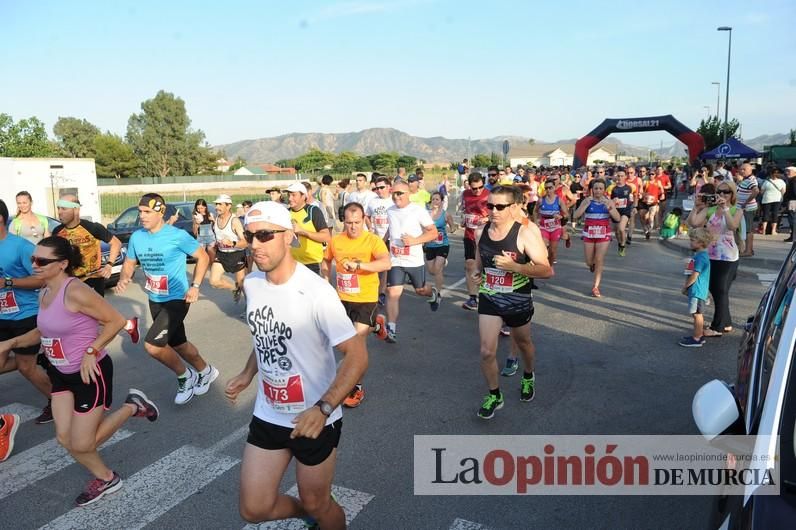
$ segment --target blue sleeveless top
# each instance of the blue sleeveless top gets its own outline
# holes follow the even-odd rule
[[[446,227],[446,222],[447,214],[443,211],[440,216],[436,219],[431,218],[434,222],[438,232],[438,238],[428,243],[426,243],[426,247],[435,248],[439,247],[448,246],[449,242]]]

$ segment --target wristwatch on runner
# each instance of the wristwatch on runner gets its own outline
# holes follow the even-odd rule
[[[4,279],[4,287],[7,289],[12,289],[13,287],[13,279],[10,277],[6,276]]]
[[[327,417],[331,415],[335,408],[329,403],[320,399],[319,401],[315,403],[315,406],[318,406],[322,413]]]
[[[98,352],[92,347],[90,346],[86,348],[85,352],[87,355],[91,355],[96,356]]]
[[[200,284],[196,283],[192,283],[190,287],[195,288],[197,288],[197,290],[200,286]]]

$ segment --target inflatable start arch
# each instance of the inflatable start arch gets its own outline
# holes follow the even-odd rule
[[[606,119],[588,134],[576,141],[575,148],[573,167],[578,168],[587,164],[589,151],[603,139],[613,133],[618,132],[642,132],[664,130],[668,132],[686,145],[688,149],[689,162],[693,163],[705,149],[705,143],[703,137],[685,126],[671,115],[664,116],[618,119]]]

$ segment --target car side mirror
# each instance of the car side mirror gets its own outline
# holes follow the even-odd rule
[[[108,229],[115,230],[117,227],[115,222],[112,222],[107,225],[107,227]]]
[[[697,391],[692,401],[692,414],[695,422],[701,434],[709,441],[723,434],[730,434],[731,428],[735,427],[741,417],[741,413],[733,392],[727,384],[719,380],[712,380]]]

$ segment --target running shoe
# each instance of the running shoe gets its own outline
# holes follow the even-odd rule
[[[51,404],[51,400],[48,400],[48,404],[43,408],[39,416],[35,420],[35,424],[45,424],[53,422],[53,418]]]
[[[570,248],[571,246],[571,237],[565,240],[565,248]]]
[[[502,393],[498,396],[493,395],[492,393],[488,393],[483,400],[482,407],[478,410],[477,415],[483,419],[491,419],[494,415],[495,411],[501,409],[504,404],[504,399]]]
[[[506,358],[506,365],[501,371],[500,375],[506,377],[510,377],[516,374],[518,370],[519,364],[518,359]]]
[[[86,488],[76,499],[77,506],[85,506],[93,503],[99,500],[105,495],[118,491],[122,485],[122,481],[119,475],[114,470],[112,479],[108,481],[94,478],[87,484]]]
[[[650,239],[650,231],[645,231],[645,239],[648,240]]]
[[[601,294],[599,290],[599,288],[595,287],[591,290],[591,296],[595,297],[596,298],[601,298]]]
[[[595,269],[595,264],[593,264],[589,266],[589,268],[590,272],[594,273]]]
[[[632,242],[632,238],[630,234],[628,234],[626,244],[628,246],[630,246]]]
[[[139,326],[139,322],[138,317],[134,317],[127,320],[127,325],[125,329],[130,336],[131,340],[133,344],[137,344],[140,339]]]
[[[385,306],[386,302],[386,297],[385,293],[380,293],[378,297],[378,304],[382,306]]]
[[[192,369],[188,377],[182,378],[178,377],[178,390],[174,402],[178,405],[182,405],[190,401],[194,395],[194,387],[197,378]]]
[[[529,402],[533,400],[535,396],[535,377],[533,373],[529,378],[523,375],[521,379],[521,392],[520,401]]]
[[[20,418],[17,414],[2,414],[3,425],[0,429],[0,462],[5,461],[11,453],[13,449],[15,436],[19,426]]]
[[[618,253],[618,254],[620,257],[624,257],[626,254],[625,247],[623,246],[619,246]]]
[[[435,312],[439,309],[441,297],[438,290],[434,287],[432,287],[432,294],[428,301],[431,311]]]
[[[204,375],[201,373],[197,373],[197,379],[192,392],[196,395],[202,395],[206,394],[209,389],[210,384],[219,376],[219,372],[214,366],[210,365],[210,372]]]
[[[151,423],[157,420],[159,416],[159,411],[155,403],[151,400],[141,391],[137,389],[130,388],[125,402],[136,406],[137,410],[133,417],[142,417],[148,419]]]
[[[343,406],[350,408],[354,408],[360,405],[365,396],[364,391],[361,387],[355,387],[346,397],[343,402]]]
[[[373,333],[376,334],[379,339],[385,340],[387,336],[387,331],[385,317],[381,314],[377,314],[375,320],[375,324]]]
[[[678,344],[682,347],[695,348],[702,347],[704,344],[704,338],[697,340],[690,336],[686,336],[681,339]]]
[[[471,311],[477,311],[478,307],[478,303],[476,298],[470,298],[462,304],[462,308]]]
[[[501,325],[500,334],[503,336],[510,336],[510,329],[508,326],[504,325],[502,327]]]
[[[397,333],[388,329],[387,328],[385,342],[392,344],[397,343]]]
[[[236,286],[232,293],[234,303],[236,303],[236,304],[240,302],[243,296],[243,291],[242,286]]]

